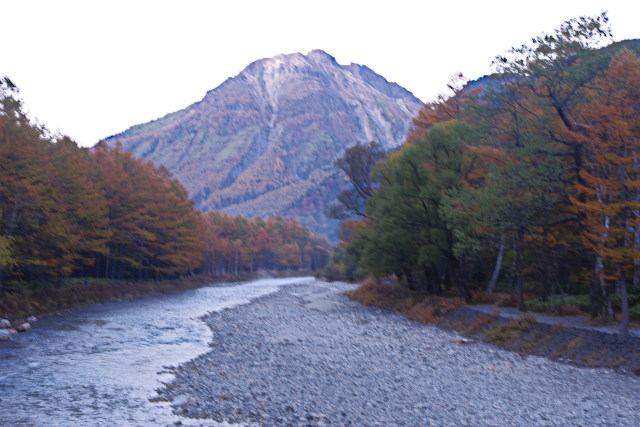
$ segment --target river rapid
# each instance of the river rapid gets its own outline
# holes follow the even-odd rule
[[[200,317],[211,311],[219,311],[246,303],[255,298],[272,293],[286,285],[313,282],[313,277],[304,278],[264,279],[241,284],[214,285],[194,290],[132,301],[103,304],[74,310],[65,314],[42,319],[34,324],[33,331],[16,336],[11,342],[0,342],[0,425],[52,426],[123,425],[147,426],[172,425],[178,421],[189,426],[189,420],[173,414],[169,403],[152,401],[163,384],[172,378],[170,371],[173,366],[183,363],[207,351],[212,334]]]

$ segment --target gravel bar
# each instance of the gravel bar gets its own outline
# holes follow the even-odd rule
[[[175,378],[160,394],[171,401],[176,413],[201,420],[202,425],[214,425],[208,419],[217,422],[275,426],[294,425],[412,426],[445,425],[560,425],[640,425],[640,377],[620,374],[611,370],[582,368],[558,363],[536,356],[523,357],[480,342],[469,342],[457,334],[409,321],[401,315],[359,305],[342,295],[352,285],[319,282],[287,286],[278,292],[233,309],[209,314],[205,319],[214,335],[210,351],[173,370]]]

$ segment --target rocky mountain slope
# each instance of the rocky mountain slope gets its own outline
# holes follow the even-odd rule
[[[203,100],[184,109],[148,123],[138,125],[104,140],[109,144],[121,143],[124,149],[132,151],[134,155],[163,165],[182,181],[199,208],[205,211],[215,209],[251,217],[279,214],[303,221],[314,231],[333,233],[338,223],[324,217],[326,206],[334,203],[335,197],[347,184],[333,163],[349,146],[374,140],[387,149],[392,149],[403,142],[422,103],[409,92],[395,83],[391,83],[367,67],[356,64],[340,65],[326,52],[315,50],[306,55],[298,53],[259,60],[251,64],[239,74],[207,93]]]

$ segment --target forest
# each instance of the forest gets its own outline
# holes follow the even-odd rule
[[[18,88],[5,76],[0,83],[0,294],[27,294],[35,289],[64,287],[71,278],[100,278],[135,281],[168,279],[201,273],[213,275],[236,274],[260,270],[319,269],[326,261],[330,245],[326,238],[313,234],[302,224],[280,217],[250,219],[213,212],[204,214],[195,208],[182,185],[164,168],[135,158],[128,152],[100,143],[91,149],[81,148],[69,138],[53,136],[42,126],[31,121],[23,111]]]
[[[426,104],[414,121],[413,131],[399,150],[385,154],[376,143],[360,144],[348,150],[337,164],[351,181],[353,188],[342,193],[332,215],[342,218],[341,240],[326,273],[353,280],[370,274],[382,280],[390,277],[408,289],[432,295],[455,295],[470,302],[477,293],[510,292],[518,309],[559,306],[564,298],[578,300],[582,309],[605,320],[615,316],[616,307],[622,312],[621,331],[627,331],[630,316],[640,320],[640,44],[638,40],[614,43],[606,14],[566,21],[555,32],[534,37],[530,42],[495,58],[493,75],[466,84],[463,75],[455,76],[448,86],[453,93]]]

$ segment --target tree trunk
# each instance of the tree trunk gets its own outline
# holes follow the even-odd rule
[[[431,279],[433,284],[434,292],[437,295],[442,295],[442,289],[440,281],[440,276],[438,273],[437,267],[435,263],[436,262],[432,262],[431,269],[432,278]]]
[[[524,234],[521,230],[518,234],[518,242],[521,249],[517,253],[513,253],[516,258],[516,275],[517,297],[518,311],[525,311],[526,309],[524,302],[523,291],[523,264],[522,245],[524,238]]]
[[[513,299],[515,295],[514,294],[514,281],[516,273],[516,255],[517,257],[516,243],[515,238],[512,243],[512,263],[510,271],[509,280],[510,297]]]
[[[425,264],[423,264],[423,272],[424,276],[425,288],[427,292],[429,295],[433,295],[435,293],[433,277],[433,274],[430,268]]]
[[[640,287],[640,258],[636,257],[634,260],[634,264],[633,279],[632,286],[635,291]],[[640,252],[640,224],[636,224],[635,228],[634,239],[634,250],[636,254]]]
[[[468,302],[470,301],[470,294],[468,291],[466,283],[466,273],[464,267],[464,261],[453,257],[450,260],[450,264],[453,266],[452,269],[454,273],[454,279],[456,287],[458,297]]]
[[[628,330],[629,322],[629,308],[627,291],[626,286],[626,282],[621,267],[619,270],[618,291],[620,295],[621,299],[622,316],[622,320],[620,326],[620,333],[625,335],[629,333],[629,328]]]
[[[123,253],[122,244],[120,244],[119,247],[119,257],[120,259],[118,265],[118,280],[122,280],[123,262],[122,260],[123,256],[122,257]]]
[[[104,275],[105,279],[109,278],[109,267],[110,269],[109,262],[109,252],[110,254],[109,248],[107,248],[107,252],[105,256],[105,273]]]
[[[444,287],[446,291],[447,289],[447,291],[451,289],[452,281],[452,277],[453,273],[451,265],[449,261],[447,260],[445,267],[444,278],[445,276]]]
[[[591,281],[589,290],[590,304],[590,315],[593,320],[600,315],[603,306],[602,299],[602,289],[597,276],[595,276]]]
[[[501,234],[501,242],[495,267],[491,278],[486,290],[487,293],[492,293],[494,289],[496,283],[499,276],[500,271],[505,247],[504,234]]]
[[[545,302],[548,300],[550,292],[548,275],[546,269],[545,270],[542,275],[541,280],[542,284],[542,288],[540,297],[541,301]]]
[[[604,276],[604,265],[602,256],[598,254],[596,261],[595,273],[600,288],[599,292],[603,297],[602,306],[598,308],[602,310],[606,320],[607,314],[608,316],[610,302],[609,297],[609,293],[607,290],[606,282]]]
[[[555,290],[554,281],[551,281],[551,285],[550,296],[549,301],[550,299],[550,311],[553,312],[554,312],[556,307],[555,300],[555,293],[554,295]]]
[[[524,303],[523,294],[523,282],[522,275],[518,272],[517,279],[517,296],[518,310],[523,312],[526,311],[526,307]]]
[[[414,291],[416,290],[415,284],[414,282],[412,273],[410,269],[403,269],[403,274],[405,278],[405,281],[409,290]]]
[[[610,290],[607,286],[604,291],[604,303],[605,301],[604,308],[604,321],[613,320],[613,321],[617,320],[612,305],[610,294]]]

